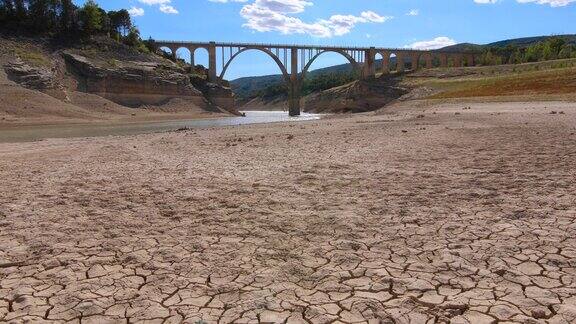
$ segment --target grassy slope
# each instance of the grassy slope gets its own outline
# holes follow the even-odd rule
[[[434,89],[436,93],[428,98],[431,99],[462,98],[496,96],[554,95],[576,94],[576,60],[572,59],[538,63],[458,69],[437,69],[432,72],[417,73],[405,79],[405,84],[415,87],[422,86]],[[441,77],[447,75],[450,77]]]

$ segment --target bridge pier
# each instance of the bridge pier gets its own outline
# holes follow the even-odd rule
[[[428,54],[427,53],[425,58],[426,64],[426,68],[428,69],[432,69],[433,67],[433,60],[432,55]]]
[[[454,68],[455,67],[462,67],[463,65],[462,56],[457,54],[455,55],[453,55]]]
[[[411,70],[413,71],[417,71],[419,68],[419,63],[420,55],[417,53],[412,53],[411,58]]]
[[[396,71],[399,72],[404,72],[405,70],[405,64],[404,60],[403,55],[402,53],[398,53],[396,57]]]
[[[289,83],[289,98],[288,102],[289,106],[289,116],[298,116],[301,114],[300,103],[300,87],[298,65],[298,48],[292,47],[291,50],[291,71]]]
[[[208,78],[210,82],[214,82],[214,83],[218,82],[216,63],[216,46],[215,42],[210,42],[208,47],[209,61],[209,73]]]
[[[376,57],[376,51],[374,47],[369,48],[371,49],[365,51],[364,56],[365,54],[365,61],[364,68],[362,72],[363,76],[363,79],[372,79],[375,77],[376,73],[375,63]]]
[[[467,57],[468,66],[471,67],[475,66],[476,65],[475,58],[474,54],[468,54]]]
[[[439,55],[440,63],[440,67],[445,68],[449,67],[448,66],[448,58],[447,54],[441,54]]]
[[[381,52],[382,60],[382,73],[385,74],[389,74],[390,72],[390,53],[388,52]]]
[[[190,63],[193,68],[195,67],[195,48],[189,48],[190,54]]]

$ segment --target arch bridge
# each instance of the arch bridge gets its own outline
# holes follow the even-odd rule
[[[208,53],[208,77],[210,82],[221,83],[224,79],[227,70],[235,58],[244,52],[252,50],[263,52],[272,58],[278,66],[289,90],[288,98],[289,114],[295,116],[300,114],[301,87],[304,79],[313,62],[321,55],[329,52],[338,53],[348,60],[361,79],[367,79],[374,78],[376,74],[376,60],[378,55],[382,56],[381,72],[385,74],[393,71],[404,72],[407,67],[406,61],[410,60],[409,70],[413,71],[422,68],[444,67],[453,66],[458,67],[466,65],[475,66],[475,53],[470,53],[435,50],[418,50],[402,48],[350,47],[293,45],[238,43],[197,42],[169,41],[156,41],[157,47],[169,49],[174,57],[179,49],[185,48],[190,51],[190,63],[195,66],[194,54],[197,49],[205,49]],[[392,66],[391,57],[396,57],[396,65]],[[218,72],[217,65],[219,59],[221,63],[221,68]]]

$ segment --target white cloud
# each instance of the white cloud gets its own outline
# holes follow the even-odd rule
[[[413,9],[409,11],[406,15],[411,16],[418,16],[419,14],[419,10],[417,9]]]
[[[171,0],[137,0],[140,2],[147,5],[152,6],[158,6],[160,11],[167,14],[177,14],[179,13],[177,9],[171,5]]]
[[[408,48],[422,50],[426,50],[437,49],[456,44],[456,41],[447,37],[443,36],[439,37],[437,37],[431,40],[414,42],[414,43],[405,46],[405,48]]]
[[[520,3],[531,3],[544,4],[548,4],[552,7],[561,7],[566,6],[573,2],[576,2],[576,0],[516,0]]]
[[[358,23],[382,23],[392,18],[389,16],[382,16],[372,11],[363,11],[360,16],[350,15],[334,15],[326,19],[321,19],[311,23],[302,21],[300,18],[293,16],[305,11],[306,7],[313,6],[312,2],[304,0],[255,0],[254,2],[244,5],[240,12],[241,16],[246,20],[245,27],[261,32],[277,31],[283,34],[307,34],[316,37],[325,37],[340,36],[349,33]],[[214,0],[221,2],[230,0]]]
[[[160,9],[161,12],[168,14],[177,14],[179,13],[173,6],[169,5],[160,5],[159,9]]]
[[[145,13],[144,9],[142,8],[132,6],[128,11],[129,14],[133,17],[143,16]]]
[[[249,0],[209,0],[207,1],[219,3],[238,2],[246,2]]]
[[[571,3],[576,2],[576,0],[515,0],[519,3],[536,3],[542,5],[549,5],[552,7],[561,7],[569,5]],[[474,0],[475,3],[482,4],[493,4],[498,2],[501,0]]]

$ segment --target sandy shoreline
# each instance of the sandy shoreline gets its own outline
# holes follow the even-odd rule
[[[404,106],[372,114],[305,122],[202,129],[182,132],[0,144],[0,321],[87,322],[221,322],[324,323],[328,322],[413,323],[572,323],[576,321],[576,104],[559,102],[531,103],[516,102]]]

